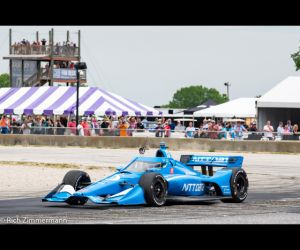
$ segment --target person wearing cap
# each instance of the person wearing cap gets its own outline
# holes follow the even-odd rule
[[[20,129],[21,123],[20,125],[19,121],[15,120],[17,119],[13,117],[12,120],[11,126],[12,130],[12,134],[18,134],[20,133]]]
[[[137,124],[136,122],[137,132],[143,132],[145,127],[143,123],[142,123],[140,118],[137,118]]]
[[[253,132],[257,132],[256,122],[253,122],[250,124],[249,131]]]
[[[207,128],[208,133],[209,131],[213,131],[212,130],[213,123],[211,122],[214,120],[208,119],[207,122],[206,126]]]
[[[100,131],[100,135],[107,136],[109,135],[109,131],[108,133],[109,127],[108,129],[109,125],[109,119],[106,117],[105,116],[100,126],[101,127]]]
[[[203,122],[203,130],[206,131],[209,129],[209,124],[207,119],[204,119]]]

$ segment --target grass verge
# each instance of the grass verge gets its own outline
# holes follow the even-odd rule
[[[101,169],[101,166],[89,166],[76,164],[60,163],[52,163],[40,162],[20,161],[0,161],[0,166],[6,166],[4,165],[11,166],[33,166],[40,167],[55,168],[66,169],[64,168],[77,169],[81,169],[94,170]],[[116,171],[116,168],[111,166],[107,167],[104,167],[112,171]]]

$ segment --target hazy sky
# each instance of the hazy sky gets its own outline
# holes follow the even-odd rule
[[[231,82],[230,99],[241,97],[252,97],[264,93],[286,77],[293,75],[300,75],[295,69],[290,54],[296,51],[300,45],[300,26],[258,26],[254,27],[248,26],[112,26],[58,26],[54,28],[54,42],[64,41],[66,37],[66,29],[71,31],[71,40],[77,42],[76,32],[80,29],[82,34],[82,61],[86,61],[88,68],[88,80],[89,86],[98,86],[149,106],[159,105],[168,103],[177,89],[186,86],[200,84],[210,88],[215,88],[222,93],[226,93],[224,82]],[[13,42],[24,38],[31,41],[35,39],[35,31],[40,30],[40,40],[44,37],[48,40],[48,31],[53,27],[43,26],[0,26],[0,73],[8,72],[8,61],[1,58],[8,54],[8,31],[11,27],[13,31]]]

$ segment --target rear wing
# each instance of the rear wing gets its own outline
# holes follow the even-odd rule
[[[193,167],[194,166],[203,166],[222,167],[242,167],[243,160],[243,156],[206,156],[186,155],[181,155],[180,162],[184,163],[185,165]]]

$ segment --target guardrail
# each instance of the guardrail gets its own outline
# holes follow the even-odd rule
[[[23,45],[12,45],[11,48],[11,55],[51,55],[51,50],[52,46],[48,45],[25,45],[21,44]],[[53,46],[52,54],[58,56],[75,57],[79,56],[79,48],[77,47],[67,45],[61,46],[57,46]]]
[[[224,140],[232,141],[241,140],[253,140],[268,141],[272,140],[276,141],[287,140],[300,140],[300,133],[292,133],[280,134],[276,132],[271,133],[269,132],[252,132],[252,131],[240,133],[236,133],[228,131],[205,131],[199,130],[189,134],[185,131],[180,130],[150,129],[130,129],[108,128],[83,128],[78,131],[80,135],[87,136],[116,136],[123,137],[127,136],[138,137],[159,137],[201,139]],[[4,129],[0,128],[2,134],[22,134],[55,135],[76,135],[76,127],[35,127],[25,128],[25,129],[20,126],[11,126],[9,130]],[[267,137],[266,134],[268,135],[272,134],[272,137]]]

